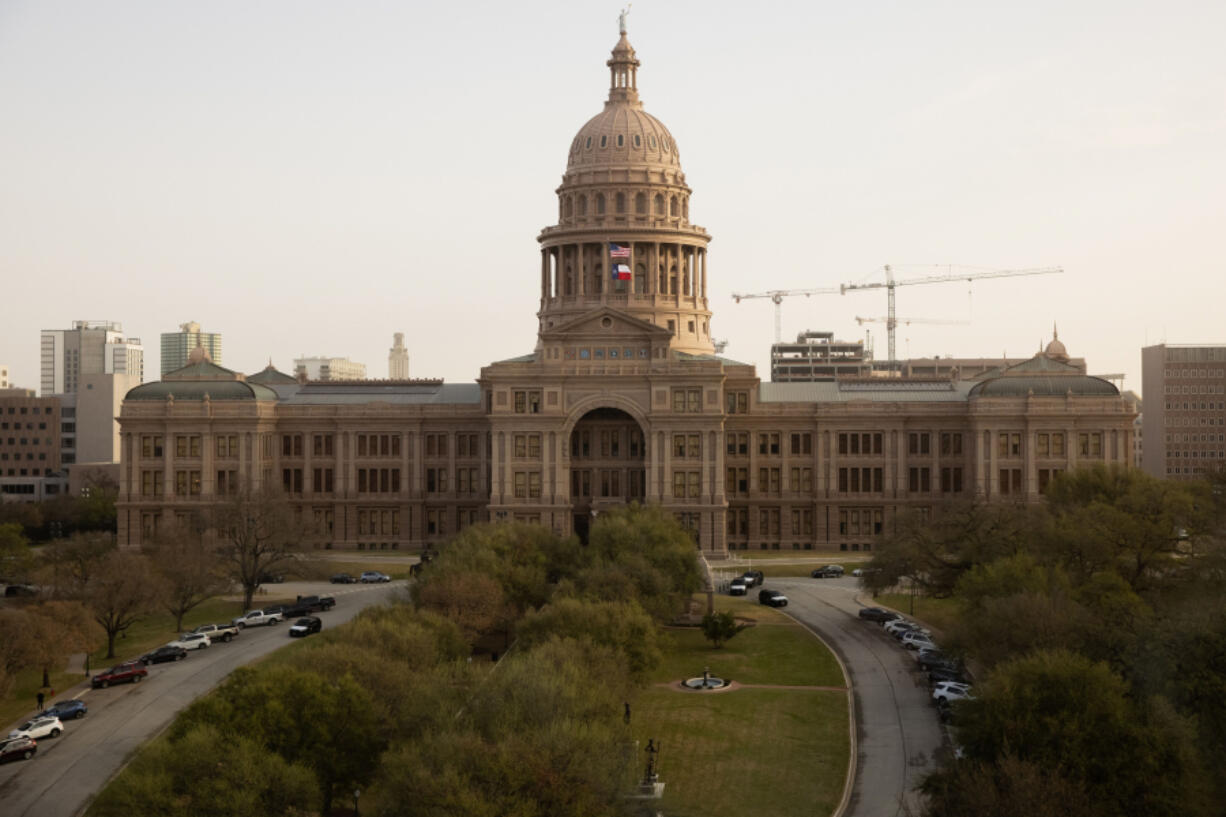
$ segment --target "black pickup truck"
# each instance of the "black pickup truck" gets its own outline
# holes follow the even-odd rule
[[[306,616],[311,613],[329,610],[335,605],[335,598],[330,596],[307,595],[309,596],[298,596],[296,602],[286,606],[284,613],[285,618]]]

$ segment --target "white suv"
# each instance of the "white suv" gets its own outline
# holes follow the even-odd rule
[[[959,700],[971,699],[974,697],[971,693],[971,685],[957,682],[948,681],[938,683],[934,688],[932,695],[934,701],[939,704]]]
[[[202,633],[184,633],[176,640],[169,642],[168,646],[177,646],[189,651],[207,648],[211,645],[211,639],[206,635]]]

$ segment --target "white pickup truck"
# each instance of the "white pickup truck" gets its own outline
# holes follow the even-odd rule
[[[265,625],[273,625],[283,620],[281,612],[268,612],[258,609],[250,611],[239,617],[233,619],[232,623],[236,626],[240,628]]]

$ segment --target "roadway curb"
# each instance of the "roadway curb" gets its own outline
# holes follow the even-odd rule
[[[844,783],[842,798],[830,817],[842,817],[849,804],[857,769],[858,753],[857,730],[857,714],[854,691],[848,670],[840,654],[813,628],[791,615],[786,608],[780,608],[775,611],[786,615],[818,641],[835,657],[845,682],[848,705],[849,723],[849,761]]]

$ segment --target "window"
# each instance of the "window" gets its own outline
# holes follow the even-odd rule
[[[745,456],[748,452],[748,432],[729,432],[726,436],[726,452],[728,456]]]
[[[963,491],[962,482],[962,467],[943,467],[941,470],[941,489],[942,493],[959,493]]]
[[[727,494],[732,495],[740,494],[743,495],[748,493],[748,468],[741,468],[729,467],[726,472],[726,483],[725,490]]]
[[[883,491],[883,481],[884,469],[880,467],[845,467],[839,469],[839,492],[844,493],[879,493]]]
[[[791,516],[792,521],[791,530],[793,536],[811,536],[813,533],[813,511],[810,509],[792,509]]]
[[[239,456],[238,435],[218,435],[216,438],[216,452],[218,458],[223,459],[235,458]]]
[[[218,470],[216,473],[216,494],[224,496],[236,494],[238,488],[238,479],[236,470]]]
[[[881,432],[851,432],[849,433],[840,433],[838,439],[838,453],[842,455],[881,455],[883,450],[883,436]]]
[[[161,458],[163,455],[163,437],[160,435],[147,435],[142,437],[142,457],[147,458]]]
[[[925,493],[930,492],[931,488],[930,481],[930,469],[926,467],[913,467],[909,469],[908,484],[908,490],[913,493]]]
[[[1006,495],[1011,493],[1018,494],[1022,492],[1022,473],[1021,469],[999,469],[999,490],[1002,495]]]
[[[812,433],[792,433],[790,436],[790,453],[794,455],[804,455],[812,453]]]
[[[760,433],[758,436],[759,445],[758,446],[760,455],[779,455],[780,451],[780,435],[777,431],[773,433]]]
[[[908,453],[915,455],[924,455],[930,453],[930,434],[927,432],[912,432],[908,435],[909,441]]]
[[[541,392],[537,390],[514,391],[514,409],[515,413],[526,413],[535,414],[540,412],[541,398]]]
[[[781,494],[781,469],[777,467],[764,467],[759,469],[759,474],[758,491],[761,493],[768,493],[776,495]]]
[[[287,457],[299,457],[303,456],[303,439],[301,434],[282,434],[282,456]]]
[[[743,414],[748,412],[748,392],[742,391],[730,391],[725,393],[726,405],[726,413],[731,414]]]
[[[702,388],[674,388],[672,392],[673,404],[673,411],[679,413],[701,413]]]
[[[163,471],[146,470],[141,472],[141,496],[160,496],[163,492]]]
[[[940,437],[941,441],[941,455],[960,455],[963,453],[962,444],[962,434],[958,432],[942,432]]]
[[[808,467],[792,467],[790,471],[789,490],[794,493],[803,493],[807,494],[812,492],[812,469]]]
[[[1021,433],[1002,432],[998,434],[998,455],[1002,457],[1015,457],[1021,455]]]
[[[1079,456],[1098,458],[1102,458],[1102,432],[1082,432],[1078,434]]]

